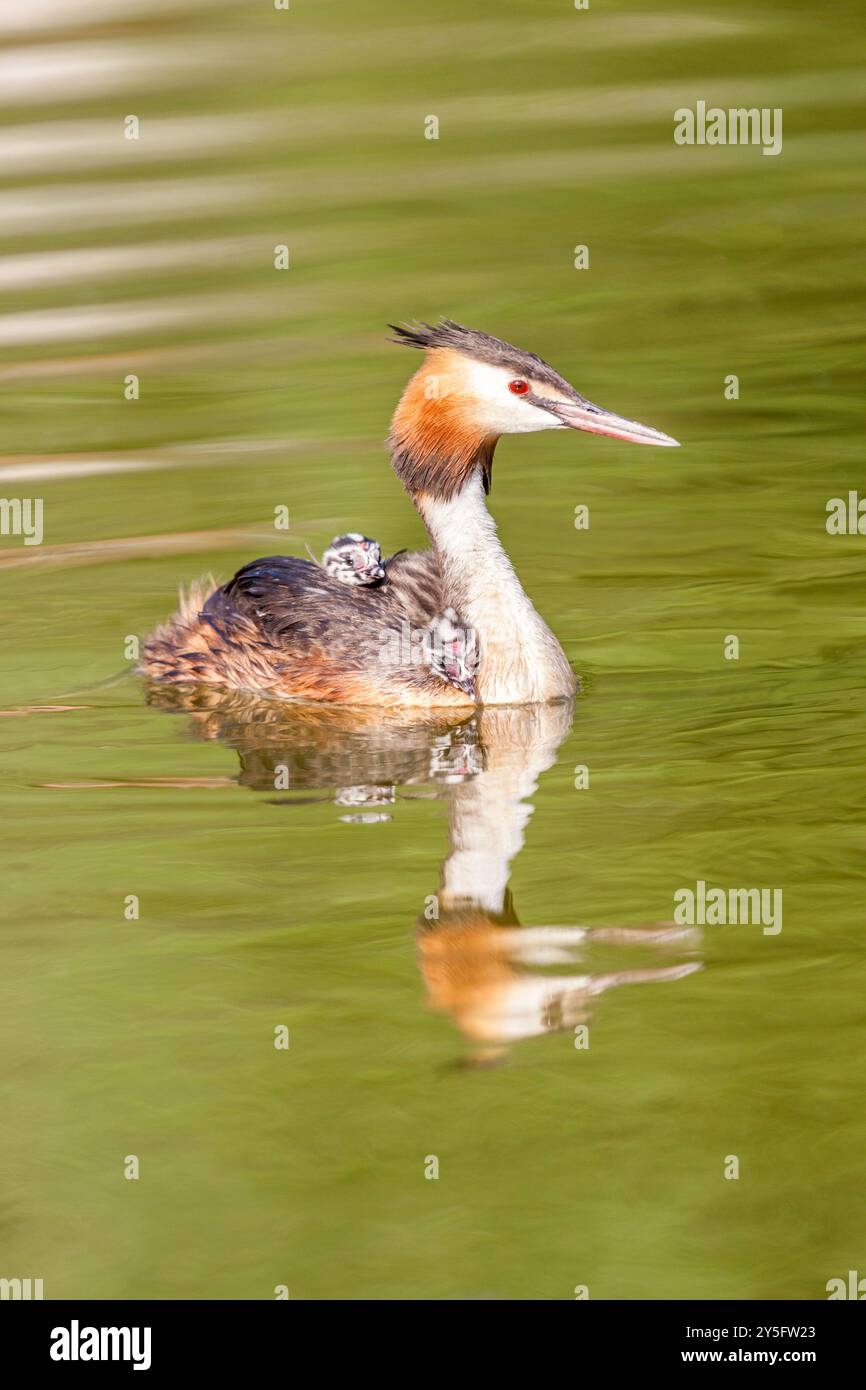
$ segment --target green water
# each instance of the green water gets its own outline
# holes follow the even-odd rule
[[[866,664],[863,537],[826,534],[826,500],[862,487],[863,150],[855,55],[864,27],[853,6],[596,3],[366,4],[94,4],[11,35],[0,199],[2,495],[44,498],[44,545],[2,537],[3,924],[0,981],[0,1277],[43,1277],[46,1297],[294,1297],[569,1299],[584,1284],[593,1298],[824,1298],[826,1280],[866,1266],[863,1202],[863,693]],[[389,413],[415,358],[383,341],[386,320],[443,313],[540,352],[594,401],[674,434],[685,447],[664,452],[568,433],[505,440],[498,450],[491,507],[523,581],[583,679],[575,710],[410,728],[227,703],[189,709],[141,689],[125,644],[170,612],[179,583],[357,526],[392,550],[424,538],[382,450]],[[670,935],[674,893],[699,881],[783,890],[782,932],[745,924]],[[784,109],[784,152],[674,145],[673,110],[696,102]],[[424,921],[462,851],[468,910]],[[610,939],[615,927],[645,928],[646,940]],[[122,138],[126,114],[140,117],[140,140]],[[272,268],[276,244],[290,247],[290,270]],[[589,246],[590,269],[573,269],[575,245]],[[289,534],[272,528],[279,505],[290,508]],[[423,139],[427,115],[439,115],[440,140]],[[139,376],[140,400],[123,400],[127,375]],[[530,950],[519,933],[557,927]],[[576,505],[590,507],[590,529],[574,529]]]

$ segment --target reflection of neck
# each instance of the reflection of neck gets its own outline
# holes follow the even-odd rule
[[[446,911],[472,904],[491,914],[504,913],[511,861],[524,844],[524,831],[534,809],[527,799],[534,792],[539,776],[555,762],[558,746],[571,724],[571,702],[513,710],[484,709],[479,718],[479,733],[484,753],[484,771],[452,788],[450,815],[451,852],[442,866],[441,907]]]
[[[422,493],[414,498],[438,554],[446,603],[456,609],[461,619],[477,633],[481,659],[477,688],[482,704],[522,704],[560,699],[574,693],[576,682],[561,647],[528,598],[502,545],[484,499],[481,465],[475,467],[459,491],[446,499]]]

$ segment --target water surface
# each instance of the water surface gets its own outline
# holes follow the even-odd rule
[[[263,7],[90,1],[69,12],[46,2],[7,17],[0,204],[2,495],[44,498],[45,544],[2,537],[3,966],[0,1275],[44,1278],[46,1297],[270,1297],[281,1283],[297,1298],[570,1298],[580,1284],[595,1298],[814,1298],[866,1258],[863,1216],[863,537],[828,537],[825,502],[862,484],[863,161],[853,51],[863,20],[842,8],[607,4],[581,13],[549,0],[467,9],[463,4]],[[383,341],[387,320],[443,313],[541,352],[594,401],[673,433],[685,447],[661,452],[575,434],[505,440],[498,450],[491,506],[523,580],[583,679],[575,707],[414,724],[143,689],[127,646],[170,612],[178,583],[358,527],[392,550],[424,539],[382,449],[389,413],[415,358]],[[698,101],[784,108],[784,153],[674,146],[673,109]],[[696,883],[784,890],[784,927],[671,928],[675,891]],[[274,539],[274,508],[286,505],[292,526]],[[590,270],[573,270],[575,245],[590,246]],[[290,247],[290,270],[273,269],[275,245]],[[140,116],[141,139],[123,140],[128,113]],[[440,140],[422,138],[428,114],[440,116]],[[576,505],[590,507],[590,529],[574,530]]]

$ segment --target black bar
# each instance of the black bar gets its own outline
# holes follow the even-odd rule
[[[0,1325],[6,1362],[16,1363],[23,1373],[50,1371],[52,1378],[128,1374],[139,1380],[187,1371],[221,1378],[271,1361],[296,1380],[310,1355],[324,1372],[336,1350],[354,1356],[344,1336],[346,1307],[340,1303],[331,1335],[324,1340],[321,1315],[313,1304],[296,1301],[6,1302],[0,1303]],[[662,1302],[575,1301],[556,1325],[568,1338],[561,1347],[573,1357],[573,1371],[600,1363],[610,1371],[718,1366],[732,1370],[760,1364],[768,1369],[803,1364],[822,1375],[852,1365],[865,1324],[841,1299],[824,1301]],[[443,1374],[454,1370],[454,1347],[447,1338],[449,1316],[440,1314],[424,1338],[423,1367],[428,1374],[441,1347]],[[355,1353],[355,1373],[366,1374],[392,1355],[387,1343],[377,1351],[370,1334],[383,1337],[375,1308],[367,1310],[372,1323]],[[477,1345],[476,1356],[510,1355],[521,1332],[521,1315],[513,1310],[503,1337]],[[412,1310],[405,1308],[393,1330],[398,1346],[402,1343]],[[115,1348],[129,1359],[85,1360],[80,1354],[95,1349],[109,1357]],[[79,1359],[52,1359],[54,1353],[78,1351]],[[458,1331],[472,1331],[455,1309]],[[118,1329],[118,1336],[103,1335],[100,1329]]]

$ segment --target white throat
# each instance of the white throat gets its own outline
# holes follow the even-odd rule
[[[482,660],[476,684],[481,704],[525,704],[564,698],[573,694],[577,684],[561,647],[528,598],[497,535],[495,523],[486,506],[480,470],[476,469],[461,490],[446,501],[425,495],[415,499],[438,554],[446,603],[454,607],[466,624],[476,630]]]

